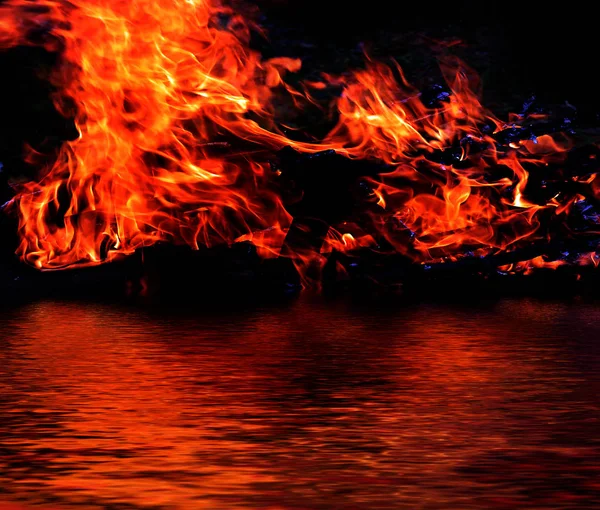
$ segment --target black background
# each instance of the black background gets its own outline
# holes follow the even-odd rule
[[[473,54],[488,54],[488,64],[495,64],[503,73],[496,72],[498,82],[484,84],[490,88],[511,85],[517,89],[529,88],[553,98],[595,105],[597,92],[596,69],[598,65],[599,25],[594,10],[583,2],[473,1],[436,2],[418,1],[409,2],[373,0],[366,2],[355,2],[336,0],[307,0],[302,2],[290,0],[269,0],[257,3],[265,13],[285,24],[300,26],[307,38],[323,41],[337,41],[342,47],[349,42],[369,41],[388,34],[424,33],[442,38],[459,38],[468,46]]]

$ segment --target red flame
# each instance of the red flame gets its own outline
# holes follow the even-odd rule
[[[333,83],[344,86],[336,105],[340,121],[320,143],[299,143],[288,138],[276,127],[274,97],[287,93],[299,106],[313,99],[285,84],[285,74],[299,70],[301,61],[282,57],[266,60],[249,48],[251,25],[242,16],[215,0],[9,0],[0,7],[0,47],[39,43],[62,56],[52,79],[59,91],[54,100],[60,112],[74,116],[79,137],[64,144],[54,165],[44,170],[40,181],[26,183],[16,198],[20,220],[21,243],[17,252],[29,263],[44,270],[103,263],[159,241],[184,243],[193,248],[250,239],[263,257],[278,255],[292,218],[271,184],[265,154],[236,152],[220,141],[225,134],[271,151],[290,145],[303,153],[331,149],[350,158],[381,160],[389,165],[389,172],[370,179],[379,206],[370,215],[371,233],[333,224],[321,252],[346,251],[377,244],[375,234],[399,251],[422,261],[457,255],[464,246],[485,254],[537,237],[539,210],[555,209],[557,215],[568,206],[553,199],[542,205],[529,202],[524,195],[529,165],[543,165],[563,157],[570,143],[559,136],[512,144],[506,152],[496,150],[492,135],[506,126],[479,104],[475,74],[459,61],[448,62],[442,67],[452,93],[437,107],[427,107],[399,69],[370,61],[366,69],[344,76],[306,85],[321,90]],[[485,148],[473,155],[466,143],[455,161],[471,160],[471,166],[436,163],[425,157],[453,146],[464,138]],[[323,255],[303,252],[301,266]],[[484,133],[480,128],[484,123],[492,127]]]

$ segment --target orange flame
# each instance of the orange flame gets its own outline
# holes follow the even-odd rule
[[[230,158],[211,158],[207,149],[216,134],[226,129],[243,137],[262,130],[243,116],[250,112],[268,118],[270,91],[281,83],[281,73],[299,68],[299,61],[283,59],[261,62],[256,54],[245,48],[250,29],[236,14],[210,1],[111,1],[41,2],[45,9],[17,0],[2,6],[3,27],[8,26],[0,40],[6,42],[12,36],[17,44],[26,43],[30,25],[50,25],[52,46],[62,45],[62,64],[54,78],[63,92],[56,102],[62,111],[70,110],[67,99],[73,102],[79,138],[64,145],[57,161],[40,182],[27,184],[19,199],[22,241],[19,251],[27,261],[41,268],[60,268],[75,264],[96,264],[158,241],[183,241],[193,247],[231,240],[249,231],[290,222],[277,197],[261,185],[266,170],[257,163],[239,163]],[[216,15],[229,16],[227,30],[211,27],[211,21]]]
[[[232,151],[226,140],[241,140],[271,151],[289,145],[304,153],[332,149],[350,158],[375,159],[389,164],[389,171],[372,179],[378,207],[368,218],[374,233],[356,238],[334,224],[321,252],[344,251],[376,245],[376,236],[419,261],[455,254],[464,247],[491,252],[534,238],[539,227],[537,215],[541,209],[560,208],[556,200],[543,204],[532,203],[524,196],[529,174],[526,168],[562,158],[569,142],[558,136],[511,144],[504,152],[496,150],[492,135],[506,127],[479,103],[474,72],[458,61],[447,62],[442,69],[452,93],[438,106],[426,107],[418,91],[408,84],[400,68],[369,61],[367,69],[305,85],[319,90],[332,83],[343,84],[343,92],[335,104],[340,120],[320,144],[291,141],[277,127],[273,97],[287,93],[298,106],[313,99],[285,84],[285,74],[300,70],[301,61],[284,57],[265,60],[248,46],[252,24],[217,0],[9,0],[0,7],[0,47],[36,43],[61,54],[61,62],[52,79],[60,92],[54,99],[61,113],[74,116],[79,136],[64,144],[53,167],[45,169],[39,181],[26,183],[16,199],[20,220],[21,243],[18,251],[25,261],[43,270],[103,263],[160,241],[184,243],[193,248],[249,240],[258,245],[261,256],[277,256],[292,218],[272,185],[265,155]],[[434,163],[430,156],[459,145],[460,151],[451,162]],[[301,258],[322,257],[317,252],[297,254]],[[476,154],[470,154],[473,143],[483,148]],[[404,233],[411,231],[410,245]]]

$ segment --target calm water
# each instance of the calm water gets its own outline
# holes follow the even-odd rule
[[[600,304],[507,300],[480,306],[426,305],[371,307],[316,302],[305,298],[280,306],[216,312],[201,308],[181,312],[74,302],[40,302],[0,312],[0,507],[31,508],[42,502],[53,508],[160,509],[342,509],[599,508],[600,501]]]

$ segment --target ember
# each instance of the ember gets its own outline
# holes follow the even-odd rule
[[[250,45],[250,35],[260,28],[236,10],[216,0],[40,0],[9,0],[0,6],[0,48],[35,44],[61,56],[50,80],[57,89],[54,100],[59,112],[75,118],[78,137],[63,144],[55,161],[36,180],[14,184],[17,193],[3,208],[19,215],[19,256],[34,268],[52,270],[97,265],[122,259],[150,246],[165,243],[201,250],[238,246],[229,260],[234,267],[242,251],[243,270],[280,272],[288,283],[318,287],[325,281],[343,281],[357,277],[392,284],[410,280],[415,275],[469,272],[480,276],[526,274],[568,266],[574,279],[598,264],[598,149],[570,104],[544,111],[529,99],[521,111],[501,121],[480,103],[476,72],[454,57],[440,62],[446,85],[419,91],[410,85],[399,66],[367,59],[365,68],[294,85],[289,78],[301,68],[301,60],[283,57],[264,59]],[[337,122],[324,137],[288,128],[283,105],[322,109],[324,120],[332,106]],[[26,156],[34,161],[38,155],[33,150]]]

